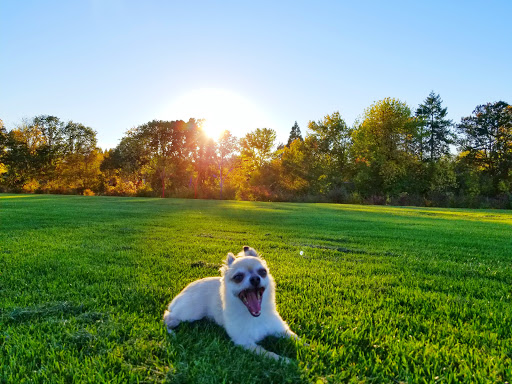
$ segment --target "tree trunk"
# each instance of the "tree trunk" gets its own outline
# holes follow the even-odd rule
[[[165,198],[165,174],[163,171],[161,176],[162,186],[162,198]]]
[[[220,200],[222,200],[222,192],[223,186],[222,169],[222,158],[221,161],[219,163],[219,171],[220,189]]]

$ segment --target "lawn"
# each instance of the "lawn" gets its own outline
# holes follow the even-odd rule
[[[404,383],[512,382],[512,212],[498,211],[321,204],[267,203],[166,199],[0,194],[0,383],[141,382],[206,383],[330,382]],[[233,346],[223,329],[207,321],[180,325],[175,336],[167,335],[161,317],[168,302],[188,283],[199,278],[218,275],[218,268],[228,251],[238,252],[244,244],[255,247],[266,259],[277,284],[278,311],[307,345],[276,339],[265,339],[264,347],[294,360],[291,364],[274,361]]]

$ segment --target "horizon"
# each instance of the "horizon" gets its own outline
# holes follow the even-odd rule
[[[155,120],[182,120],[207,118],[206,124],[213,123],[212,132],[225,127],[238,137],[257,128],[271,128],[277,132],[277,142],[285,142],[295,120],[304,135],[308,124],[338,110],[349,126],[373,103],[386,97],[401,99],[414,111],[432,91],[440,95],[453,123],[471,114],[477,105],[501,100],[512,102],[512,80],[504,74],[509,72],[512,53],[504,48],[512,36],[512,27],[507,20],[512,4],[504,1],[485,4],[470,2],[416,4],[400,1],[387,5],[374,1],[352,4],[325,1],[316,4],[275,3],[241,4],[227,2],[183,4],[156,1],[149,4],[116,1],[107,3],[93,0],[79,3],[61,1],[10,3],[0,3],[0,10],[4,16],[4,33],[0,37],[3,59],[0,63],[0,103],[3,107],[0,117],[8,129],[36,115],[52,115],[84,124],[97,132],[98,146],[103,149],[114,148],[128,129]]]

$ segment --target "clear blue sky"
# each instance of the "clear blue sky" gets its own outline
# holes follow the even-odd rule
[[[1,0],[0,5],[0,116],[9,130],[24,119],[45,113],[82,123],[96,129],[100,147],[114,147],[127,129],[155,119],[189,119],[190,109],[175,101],[187,95],[193,99],[205,89],[229,91],[229,98],[218,97],[210,103],[227,120],[231,110],[239,123],[238,135],[264,124],[276,130],[280,141],[285,141],[295,120],[305,134],[308,122],[338,110],[350,126],[372,103],[385,97],[394,97],[406,102],[414,110],[432,90],[440,94],[451,118],[457,122],[480,104],[500,100],[512,103],[512,1],[286,1],[129,1],[105,0],[57,1]],[[251,107],[240,107],[235,96]],[[251,116],[255,109],[261,116]]]

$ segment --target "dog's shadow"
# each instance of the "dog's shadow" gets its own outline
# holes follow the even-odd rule
[[[265,349],[288,359],[275,360],[271,358],[256,354],[233,343],[223,328],[207,320],[201,320],[190,323],[185,321],[179,325],[168,338],[175,352],[173,356],[176,360],[167,376],[169,382],[197,382],[203,373],[219,378],[219,382],[240,382],[245,380],[240,375],[250,374],[252,382],[301,382],[303,379],[297,359],[297,343],[293,340],[288,338],[268,337],[259,343]]]
[[[273,352],[281,356],[286,357],[290,359],[297,359],[297,343],[292,339],[288,337],[282,337],[268,336],[259,343],[262,347],[269,351]]]

